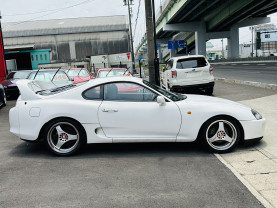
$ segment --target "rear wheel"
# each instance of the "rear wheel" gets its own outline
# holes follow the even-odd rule
[[[84,130],[82,126],[77,122],[73,120],[64,118],[62,119],[58,119],[53,121],[49,123],[45,129],[44,136],[45,134],[45,141],[49,150],[56,154],[56,155],[63,156],[67,156],[72,155],[78,152],[85,143],[86,139],[86,135]]]
[[[2,102],[2,106],[0,106],[0,108],[6,106],[7,102],[7,100],[6,95],[4,90],[3,92],[3,96],[1,102]]]
[[[201,133],[200,134],[201,140],[204,146],[213,152],[220,153],[226,153],[231,151],[236,147],[238,143],[241,138],[241,131],[237,121],[232,118],[225,116],[219,116],[208,120],[203,126],[201,129]]]
[[[210,95],[212,95],[214,90],[214,88],[212,87],[208,88],[205,89],[205,94]]]

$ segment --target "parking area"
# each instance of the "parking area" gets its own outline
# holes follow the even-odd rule
[[[14,105],[16,101],[9,101],[7,107],[0,110],[0,186],[0,207],[264,207],[237,178],[233,173],[212,154],[207,152],[194,143],[177,143],[109,144],[88,145],[81,154],[71,157],[57,157],[48,152],[42,144],[33,144],[22,141],[9,133],[8,114],[9,109]],[[257,99],[268,96],[275,95],[277,91],[216,81],[214,96],[226,98],[231,100],[243,102],[245,100]],[[250,151],[254,147],[241,147],[233,154]],[[257,145],[263,145],[264,141]]]

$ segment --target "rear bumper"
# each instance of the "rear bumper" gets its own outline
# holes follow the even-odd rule
[[[202,89],[213,88],[214,86],[214,82],[211,82],[203,84],[185,85],[181,85],[183,86],[177,85],[173,85],[172,88],[173,90],[177,89],[175,90],[180,89]]]

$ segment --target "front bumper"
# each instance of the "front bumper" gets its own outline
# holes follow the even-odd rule
[[[264,118],[259,120],[244,121],[240,121],[241,124],[243,128],[244,132],[244,139],[247,140],[258,138],[260,138],[264,136],[264,133],[266,120]]]

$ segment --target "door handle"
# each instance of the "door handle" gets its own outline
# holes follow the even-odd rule
[[[102,109],[102,112],[118,112],[118,110],[114,109]]]

